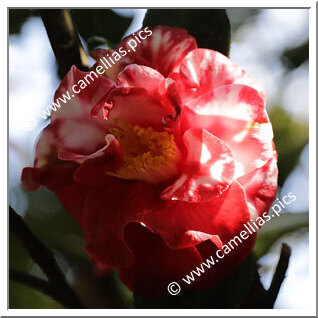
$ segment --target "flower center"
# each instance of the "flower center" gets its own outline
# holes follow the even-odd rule
[[[117,122],[119,128],[111,128],[110,133],[116,137],[124,153],[124,156],[122,166],[115,172],[106,172],[110,175],[116,176],[120,178],[129,179],[134,179],[143,180],[152,183],[157,183],[170,178],[175,175],[178,171],[177,165],[179,156],[179,151],[174,141],[174,136],[165,131],[163,132],[157,132],[151,127],[144,128],[137,125],[133,126],[124,122]]]

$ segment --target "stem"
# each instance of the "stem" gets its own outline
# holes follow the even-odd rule
[[[58,64],[58,74],[61,78],[64,77],[71,67],[73,65],[84,71],[88,71],[88,60],[84,50],[80,43],[79,37],[76,32],[69,12],[65,9],[40,9],[40,14],[45,27],[53,50]]]
[[[58,297],[65,306],[69,308],[84,308],[84,307],[77,295],[67,282],[63,273],[60,269],[56,261],[52,252],[34,235],[21,217],[14,210],[10,205],[9,210],[9,228],[20,240],[34,261],[41,269],[47,277],[52,288],[58,296]]]

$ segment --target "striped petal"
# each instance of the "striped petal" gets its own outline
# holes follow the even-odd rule
[[[194,129],[190,129],[185,132],[183,139],[187,152],[182,175],[172,185],[165,189],[161,198],[173,200],[180,200],[190,202],[197,202],[210,200],[215,196],[219,195],[228,188],[233,179],[235,168],[233,156],[231,151],[227,145],[221,140],[205,130]]]

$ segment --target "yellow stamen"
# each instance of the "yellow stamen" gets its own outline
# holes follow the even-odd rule
[[[157,132],[151,127],[144,128],[137,125],[133,126],[123,122],[117,121],[118,127],[110,129],[110,133],[116,137],[124,153],[123,163],[119,170],[115,172],[107,172],[107,174],[126,179],[134,179],[143,180],[152,183],[160,182],[171,177],[177,173],[177,164],[179,151],[174,141],[174,136],[165,131],[163,132]]]

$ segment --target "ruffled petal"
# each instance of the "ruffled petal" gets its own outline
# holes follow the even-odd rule
[[[162,119],[166,116],[174,113],[174,109],[170,106],[164,103],[158,96],[154,96],[146,91],[148,90],[140,87],[117,87],[107,98],[107,99],[97,104],[92,111],[95,116],[102,116],[111,123],[114,123],[114,121],[119,120],[132,125],[137,125],[144,127],[152,126],[156,130],[162,130]]]
[[[73,182],[72,176],[78,165],[74,163],[68,163],[58,160],[57,155],[57,147],[56,143],[57,141],[54,133],[54,129],[50,126],[48,126],[43,131],[36,145],[35,152],[34,167],[27,167],[23,169],[21,177],[22,186],[29,191],[34,191],[38,189],[40,185],[44,185],[51,190],[54,191],[60,187],[67,185]]]
[[[127,87],[142,88],[146,90],[149,95],[154,96],[160,100],[163,106],[166,110],[166,117],[170,117],[175,118],[179,111],[179,108],[181,104],[181,97],[179,93],[176,85],[173,80],[168,78],[164,78],[162,74],[153,69],[149,67],[135,64],[126,67],[118,76],[118,87]]]
[[[172,200],[180,200],[190,202],[198,202],[210,200],[215,196],[219,195],[228,188],[233,179],[235,168],[233,156],[231,151],[225,143],[207,131],[198,129],[189,129],[184,133],[183,140],[187,151],[187,155],[184,166],[182,175],[170,186],[162,192],[162,198]]]
[[[220,282],[232,274],[240,263],[241,264],[250,253],[253,247],[255,239],[255,234],[251,236],[233,249],[229,254],[224,255],[224,259],[218,259],[216,255],[216,251],[221,248],[208,239],[197,245],[192,247],[177,249],[170,249],[160,237],[154,233],[151,233],[147,228],[135,223],[129,223],[125,229],[125,240],[129,248],[134,255],[134,260],[133,264],[125,268],[119,269],[119,277],[128,288],[138,294],[146,296],[169,296],[167,288],[171,282],[177,282],[180,286],[182,291],[190,289],[199,290],[207,289]],[[211,267],[202,265],[203,261]],[[214,265],[212,265],[211,256],[214,260]],[[200,276],[193,273],[195,270]]]
[[[189,36],[187,31],[182,29],[165,26],[157,26],[149,31],[145,29],[148,33],[153,32],[139,44],[136,41],[134,35],[129,36],[120,43],[118,47],[124,47],[128,53],[128,55],[134,57],[136,65],[137,64],[148,66],[160,72],[163,76],[167,77],[170,72],[177,67],[183,59],[189,52],[197,47],[196,40],[191,36]],[[135,32],[135,34],[140,34],[144,30]],[[134,51],[132,50],[131,46],[135,46]]]
[[[192,203],[175,200],[177,201],[166,200],[155,203],[155,199],[152,197],[152,206],[151,213],[144,214],[143,219],[143,223],[154,232],[160,235],[168,246],[174,249],[188,247],[192,244],[199,244],[207,238],[200,233],[218,236],[223,243],[230,239],[237,234],[238,230],[243,228],[244,224],[250,220],[250,214],[247,205],[246,197],[243,189],[239,183],[233,181],[227,190],[221,195],[205,202]]]
[[[134,183],[114,178],[112,182],[102,187],[94,189],[90,194],[86,202],[84,210],[84,233],[87,243],[86,248],[92,260],[101,267],[114,267],[118,268],[130,265],[133,260],[133,255],[126,245],[123,238],[123,231],[126,224],[130,222],[141,222],[146,209],[150,207],[152,203],[152,187],[147,184],[135,182]]]
[[[195,247],[186,248],[177,250],[172,250],[167,247],[159,236],[151,232],[146,228],[139,224],[131,223],[125,227],[125,241],[134,255],[134,261],[131,266],[119,270],[119,277],[129,289],[139,294],[148,296],[159,295],[163,295],[167,294],[167,287],[170,282],[179,281],[184,277],[202,261],[201,256]]]
[[[113,178],[106,174],[106,171],[115,171],[120,168],[123,158],[123,153],[120,147],[118,142],[115,137],[111,135],[106,135],[106,143],[105,147],[101,149],[93,155],[86,157],[84,162],[77,168],[74,174],[74,180],[78,183],[94,187],[98,186],[102,186],[109,183],[113,181]],[[83,161],[83,158],[79,159]]]

